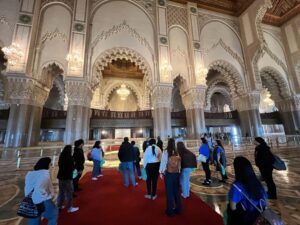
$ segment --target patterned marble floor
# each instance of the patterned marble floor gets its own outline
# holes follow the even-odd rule
[[[300,225],[300,149],[290,148],[286,149],[281,149],[275,152],[288,164],[288,171],[274,171],[274,177],[278,192],[278,200],[269,201],[268,203],[271,208],[281,216],[287,225]],[[16,161],[0,159],[0,225],[10,225],[25,224],[27,223],[15,214],[18,204],[23,197],[24,177],[26,173],[32,166],[37,159],[38,158],[32,158],[28,160],[24,161],[20,169],[16,170]],[[253,151],[249,150],[247,151],[231,152],[227,153],[227,156],[229,164],[228,170],[229,178],[228,184],[218,183],[219,175],[215,170],[213,166],[211,166],[213,181],[212,187],[203,186],[202,183],[204,176],[202,169],[198,169],[191,175],[191,190],[195,193],[218,213],[222,215],[227,203],[227,194],[234,177],[232,163],[235,156],[240,155],[246,156],[248,158],[253,162]],[[106,160],[105,167],[115,167],[119,164],[116,160],[116,153],[110,153],[106,155]],[[56,179],[57,167],[52,167],[51,172],[56,193],[58,188]],[[91,163],[87,161],[86,172],[91,169]],[[259,176],[258,170],[254,167],[257,174]]]

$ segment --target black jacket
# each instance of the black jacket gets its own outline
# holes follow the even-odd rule
[[[274,158],[274,157],[271,151],[270,152],[270,147],[265,144],[259,144],[255,149],[255,163],[257,167],[262,168],[273,168]]]
[[[84,168],[85,159],[83,149],[81,148],[75,147],[74,149],[73,158],[75,163],[75,167],[78,171],[82,171]]]
[[[161,149],[162,152],[163,150],[163,144],[162,140],[158,140],[157,142],[157,146]]]
[[[181,166],[182,170],[184,168],[197,168],[197,163],[195,154],[188,150],[186,151],[185,151],[180,155],[181,159]]]
[[[74,168],[74,161],[72,157],[70,156],[64,159],[62,158],[60,158],[58,164],[59,168],[58,172],[57,177],[59,180],[72,180],[73,172]]]
[[[123,142],[120,147],[119,149],[118,156],[119,160],[122,162],[126,162],[135,161],[135,155],[133,147],[129,142]]]

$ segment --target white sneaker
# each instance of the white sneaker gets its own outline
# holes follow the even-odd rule
[[[151,195],[145,195],[143,196],[147,199],[151,199]]]
[[[78,211],[79,209],[79,207],[71,207],[68,209],[68,213],[72,213]]]
[[[153,195],[155,196],[152,196],[152,200],[155,200],[157,197],[157,195]]]
[[[102,174],[101,174],[96,177],[102,177],[104,175]]]
[[[93,176],[92,180],[98,180],[98,178],[94,177]]]

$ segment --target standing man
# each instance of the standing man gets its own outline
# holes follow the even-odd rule
[[[74,141],[74,150],[73,157],[75,165],[76,170],[77,168],[78,174],[73,180],[74,191],[76,192],[81,190],[79,187],[79,180],[82,175],[84,168],[85,158],[83,149],[84,143],[85,142],[81,139]]]
[[[119,148],[118,157],[121,163],[120,164],[120,169],[123,174],[124,178],[124,183],[125,187],[129,187],[128,172],[129,170],[130,179],[131,177],[132,184],[134,187],[138,185],[137,184],[135,180],[134,171],[134,164],[135,156],[133,147],[129,142],[129,140],[127,136],[126,138],[125,136],[124,141]]]
[[[161,150],[162,152],[163,150],[163,143],[159,135],[157,138],[157,145]]]

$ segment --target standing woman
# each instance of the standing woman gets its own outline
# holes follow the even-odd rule
[[[161,150],[156,144],[156,143],[155,139],[150,139],[149,144],[149,145],[146,149],[144,155],[144,168],[146,168],[147,180],[146,179],[147,187],[147,193],[144,198],[155,200],[157,197],[156,193],[158,176],[159,176],[159,171],[161,155]]]
[[[102,149],[100,145],[101,143],[100,141],[96,141],[91,152],[91,156],[93,161],[92,180],[98,180],[98,176],[99,177],[103,176],[101,172],[101,170],[100,163],[102,159],[103,161]]]
[[[159,170],[161,178],[165,177],[165,188],[167,200],[167,208],[165,212],[168,216],[174,216],[174,214],[180,214],[181,212],[181,202],[179,190],[180,182],[180,173],[181,159],[175,147],[175,140],[171,137],[168,142],[168,144],[167,149],[163,152],[162,159]],[[175,202],[175,208],[173,207]]]
[[[216,144],[217,144],[215,148],[214,147],[213,155],[213,159],[216,166],[217,171],[221,171],[220,172],[222,179],[219,181],[225,183],[226,181],[226,179],[228,179],[226,171],[226,160],[225,151],[223,146],[220,140],[216,140]]]
[[[142,179],[141,171],[140,166],[141,157],[140,156],[140,152],[139,148],[135,145],[135,141],[131,141],[131,145],[133,146],[135,157],[134,163],[134,167],[137,172],[138,178],[141,179]]]
[[[210,185],[211,183],[211,172],[209,167],[210,155],[210,151],[208,143],[206,139],[205,138],[201,138],[202,144],[200,147],[199,151],[200,155],[201,155],[205,156],[206,160],[201,162],[202,164],[203,169],[205,173],[206,178],[202,184],[205,185]]]
[[[74,207],[72,206],[73,200],[73,185],[72,181],[73,171],[75,169],[74,165],[74,161],[72,157],[72,146],[70,145],[66,145],[60,155],[58,163],[59,169],[57,177],[59,181],[59,191],[57,199],[57,205],[59,209],[63,209],[63,203],[66,197],[67,203],[67,209],[69,213],[75,212],[79,210],[79,207]]]
[[[45,217],[48,221],[48,225],[56,225],[58,217],[58,212],[57,208],[52,201],[53,188],[49,171],[49,167],[51,160],[48,156],[39,160],[34,167],[34,171],[29,171],[25,178],[25,196],[28,196],[32,191],[32,200],[34,204],[42,204],[43,208],[44,208],[44,212],[42,212],[41,216],[37,218],[32,218],[28,220],[29,225],[37,225],[41,224],[41,217]]]
[[[192,171],[192,169],[197,168],[197,163],[195,154],[190,151],[187,149],[186,148],[183,142],[178,142],[177,145],[177,150],[181,158],[181,178],[180,176],[181,184],[182,194],[181,194],[183,198],[188,198],[190,195],[190,174]]]
[[[259,169],[262,177],[265,181],[267,185],[268,189],[268,198],[271,199],[277,199],[276,186],[273,180],[272,174],[273,170],[274,157],[270,150],[270,148],[264,140],[264,139],[260,137],[256,137],[254,143],[256,145],[255,152],[255,163],[256,165]]]
[[[251,204],[249,200],[251,200],[253,204],[260,207],[260,205],[264,209],[266,205],[266,199],[267,195],[262,185],[254,173],[253,168],[249,160],[244,157],[240,156],[234,159],[235,180],[230,189],[229,194],[229,204],[227,208],[228,220],[228,225],[252,225],[259,215],[260,214],[256,208]]]
[[[79,180],[82,175],[84,168],[85,159],[84,154],[83,148],[84,144],[84,141],[81,139],[74,141],[74,150],[73,157],[75,164],[75,168],[77,169],[78,175],[74,178],[73,179],[74,192],[82,190],[79,187]]]

